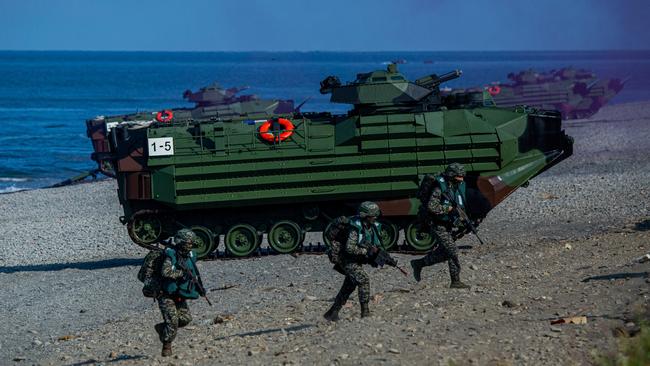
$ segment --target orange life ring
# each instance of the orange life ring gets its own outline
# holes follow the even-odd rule
[[[173,112],[170,110],[165,110],[158,112],[156,115],[156,119],[158,122],[165,123],[170,123],[173,118]]]
[[[293,134],[294,126],[289,119],[280,118],[276,121],[282,126],[283,132],[276,136],[275,134],[269,131],[272,125],[273,121],[269,120],[265,121],[259,128],[260,137],[266,141],[271,142],[278,142],[283,141],[290,137]]]
[[[493,95],[498,95],[501,91],[501,90],[500,86],[496,85],[488,87],[487,91],[488,91],[490,95],[495,96]]]

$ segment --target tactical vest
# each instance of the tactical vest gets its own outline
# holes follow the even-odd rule
[[[459,183],[456,190],[450,189],[443,175],[440,175],[435,178],[441,190],[442,195],[443,204],[450,206],[453,204],[444,196],[446,194],[455,196],[454,199],[458,205],[462,210],[465,210],[466,192],[466,185],[464,181]],[[451,221],[451,217],[446,213],[440,217],[444,221]]]
[[[199,298],[199,294],[198,290],[192,281],[185,276],[175,280],[166,278],[164,281],[163,289],[166,294],[171,295],[177,295],[186,299],[195,299]],[[184,260],[184,266],[192,272],[194,278],[198,278],[198,274],[195,266],[196,260],[194,252],[190,250],[190,255]],[[167,248],[165,251],[165,255],[171,260],[172,268],[175,270],[180,269],[178,265],[178,259],[176,251],[172,248]]]
[[[350,221],[349,225],[353,228],[352,229],[357,231],[359,239],[358,242],[359,246],[366,247],[374,246],[381,247],[382,245],[380,239],[381,226],[377,221],[370,228],[370,233],[366,230],[361,222],[361,218],[357,217],[353,217]],[[370,238],[367,237],[370,236]]]

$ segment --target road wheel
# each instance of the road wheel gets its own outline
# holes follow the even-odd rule
[[[399,235],[399,231],[398,227],[389,221],[384,219],[380,219],[379,222],[381,226],[381,230],[379,234],[381,243],[384,249],[388,250],[397,244],[398,239]]]
[[[279,253],[286,254],[295,251],[302,243],[304,239],[302,232],[298,224],[292,221],[287,220],[283,220],[274,224],[269,231],[268,236],[269,245],[276,251]]]
[[[143,247],[151,250],[157,248],[154,244],[159,241],[162,233],[162,224],[160,219],[154,214],[141,214],[136,216],[128,223],[127,228],[128,234],[135,243]]]
[[[405,229],[405,238],[407,243],[414,249],[418,251],[426,251],[432,248],[434,244],[434,240],[428,228],[424,227],[420,224],[419,220],[413,220]]]
[[[230,228],[225,235],[225,248],[233,255],[239,257],[244,257],[249,255],[258,247],[261,242],[260,237],[254,227],[248,224],[239,224]]]
[[[216,247],[214,239],[214,235],[211,230],[205,227],[201,226],[193,226],[188,229],[192,231],[197,236],[197,240],[194,244],[194,250],[198,259],[202,259],[212,252]]]

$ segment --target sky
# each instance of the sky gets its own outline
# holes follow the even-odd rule
[[[197,51],[468,51],[650,49],[650,0],[344,0],[106,0],[0,0],[0,50]]]

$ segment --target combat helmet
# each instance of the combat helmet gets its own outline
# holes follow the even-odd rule
[[[381,212],[379,206],[374,202],[369,201],[365,201],[360,204],[359,209],[359,216],[363,218],[364,217],[377,217],[381,215]]]
[[[456,163],[450,163],[445,170],[444,175],[450,178],[457,176],[462,176],[463,178],[466,174],[464,166],[460,164],[455,162]]]
[[[180,229],[174,236],[174,245],[180,245],[183,249],[190,250],[197,238],[195,233],[188,229]]]

